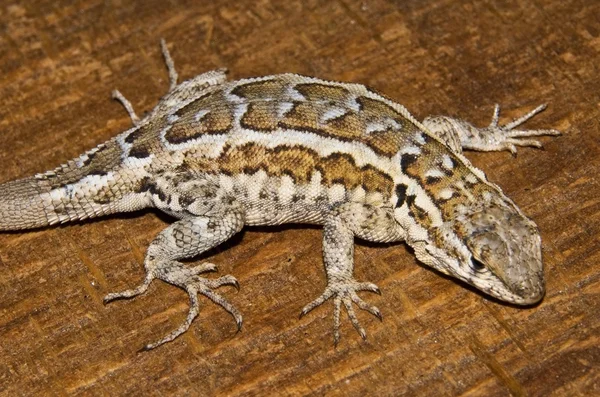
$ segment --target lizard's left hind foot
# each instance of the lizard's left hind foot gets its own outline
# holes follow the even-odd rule
[[[242,229],[244,222],[244,215],[232,202],[230,206],[213,207],[214,213],[210,216],[198,216],[179,220],[162,231],[154,240],[149,247],[144,262],[147,273],[144,282],[135,288],[120,292],[108,294],[104,299],[104,303],[121,298],[131,298],[146,292],[153,279],[158,279],[184,289],[189,296],[190,306],[186,319],[179,327],[158,341],[145,346],[143,350],[152,349],[174,339],[186,331],[199,312],[198,293],[205,296],[231,314],[235,320],[239,331],[242,325],[242,317],[238,310],[223,297],[215,292],[217,288],[228,285],[240,288],[237,281],[232,275],[226,275],[216,279],[210,279],[199,276],[203,273],[216,270],[216,266],[211,263],[206,263],[190,268],[178,260],[196,256],[212,248],[225,241]]]
[[[239,290],[239,283],[232,275],[226,275],[216,279],[200,278],[199,274],[216,271],[216,266],[211,263],[205,263],[190,269],[182,263],[175,261],[156,261],[156,263],[146,264],[155,270],[148,272],[144,282],[135,288],[119,292],[107,294],[104,299],[105,304],[117,299],[132,298],[145,293],[152,281],[157,278],[182,288],[189,294],[190,306],[186,319],[179,327],[158,341],[147,345],[141,350],[150,350],[174,339],[188,330],[192,322],[199,315],[199,304],[198,293],[205,296],[231,314],[235,320],[239,331],[242,325],[242,316],[235,307],[228,302],[225,298],[213,291],[222,286],[230,285]]]

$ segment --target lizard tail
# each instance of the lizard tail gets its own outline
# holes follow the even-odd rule
[[[132,211],[148,207],[150,203],[147,192],[143,190],[144,182],[143,171],[129,165],[124,167],[121,158],[121,150],[116,140],[111,140],[51,171],[15,181],[0,184],[0,230],[19,230],[37,228],[55,224],[81,220],[119,212]]]
[[[44,200],[40,194],[39,186],[34,178],[27,178],[5,183],[0,185],[0,230],[18,230],[34,228],[46,226],[50,224],[45,210]]]
[[[88,219],[120,212],[135,211],[149,206],[149,200],[146,192],[137,192],[132,187],[132,183],[120,183],[119,171],[114,178],[118,181],[114,186],[102,180],[103,177],[93,176],[85,177],[80,180],[61,186],[52,186],[53,178],[43,179],[44,174],[0,184],[0,231],[33,229],[56,224]]]

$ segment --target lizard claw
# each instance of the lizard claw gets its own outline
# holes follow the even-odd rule
[[[544,147],[539,141],[531,139],[521,139],[524,138],[548,135],[553,136],[561,135],[561,132],[554,129],[526,130],[515,129],[542,111],[546,108],[546,104],[542,104],[523,116],[517,118],[505,125],[499,125],[500,106],[496,104],[490,125],[486,128],[481,129],[481,135],[485,137],[486,144],[484,150],[509,150],[514,157],[517,153],[517,146],[526,146],[540,148]]]
[[[213,290],[228,285],[235,287],[239,292],[239,283],[236,278],[230,275],[225,275],[215,279],[210,279],[198,276],[203,273],[217,271],[217,266],[211,263],[203,263],[190,269],[175,261],[161,261],[153,266],[162,270],[149,270],[143,283],[132,289],[116,293],[107,294],[104,299],[105,304],[116,299],[131,298],[146,292],[151,282],[157,278],[183,288],[188,293],[190,305],[186,320],[176,329],[158,341],[145,346],[139,351],[145,351],[153,349],[167,342],[171,341],[186,331],[199,313],[199,300],[198,295],[203,295],[231,314],[237,324],[237,333],[241,330],[243,321],[241,315],[235,307],[222,296]]]
[[[362,283],[351,280],[346,282],[340,282],[333,285],[328,285],[322,295],[317,298],[305,306],[300,313],[300,319],[309,312],[329,299],[333,299],[334,309],[334,344],[336,347],[340,339],[340,334],[339,330],[341,321],[340,320],[341,309],[343,305],[353,326],[365,341],[367,336],[364,329],[360,324],[357,318],[352,303],[356,304],[359,308],[370,313],[382,321],[382,316],[380,310],[376,307],[365,302],[357,295],[357,291],[368,291],[381,294],[380,290],[375,284],[366,282]]]

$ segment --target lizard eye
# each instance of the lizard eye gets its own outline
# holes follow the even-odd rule
[[[478,260],[474,258],[471,258],[471,266],[474,270],[479,271],[483,270],[486,267],[485,264]]]

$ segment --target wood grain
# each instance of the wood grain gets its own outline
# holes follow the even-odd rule
[[[22,233],[0,233],[0,394],[9,395],[349,395],[571,396],[600,394],[600,41],[600,3],[592,0],[415,1],[220,1],[4,0],[0,6],[0,182],[50,169],[130,127],[130,121],[119,104],[109,99],[112,89],[119,88],[139,112],[149,111],[169,86],[158,43],[163,36],[169,43],[180,76],[187,78],[216,67],[229,67],[231,78],[289,72],[367,84],[406,105],[420,120],[431,113],[460,116],[482,126],[489,123],[495,102],[505,105],[504,121],[547,101],[549,109],[528,124],[533,128],[556,128],[566,132],[561,138],[543,138],[546,150],[520,149],[516,159],[505,153],[467,153],[474,163],[485,171],[542,229],[548,295],[537,307],[519,308],[495,302],[418,264],[405,245],[359,245],[356,252],[357,278],[378,283],[384,295],[363,296],[383,311],[383,323],[362,312],[358,314],[369,335],[364,343],[346,320],[340,345],[333,349],[331,307],[326,306],[298,321],[301,307],[321,293],[325,283],[321,257],[321,230],[313,228],[250,229],[210,254],[222,274],[234,274],[241,283],[242,291],[222,290],[244,315],[244,330],[238,334],[231,316],[204,300],[201,313],[186,335],[152,352],[136,353],[138,349],[173,329],[185,316],[188,301],[183,291],[156,281],[142,298],[102,305],[104,294],[136,285],[143,278],[142,259],[150,240],[171,220],[153,212],[112,217],[91,222]]]

